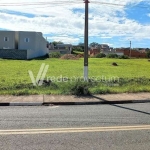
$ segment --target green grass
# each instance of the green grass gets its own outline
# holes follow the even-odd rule
[[[84,54],[84,52],[76,51],[72,51],[76,54]]]
[[[31,82],[28,72],[28,70],[32,70],[35,78],[37,74],[42,63],[49,65],[49,69],[46,77],[53,79],[56,78],[60,79],[61,77],[65,77],[73,80],[75,76],[79,78],[83,76],[83,59],[74,60],[51,59],[26,61],[20,60],[12,60],[0,59],[0,95],[8,95],[6,94],[14,95],[18,95],[41,94],[72,94],[71,89],[75,86],[76,82],[56,82],[49,86],[34,87]],[[110,93],[136,92],[150,92],[150,62],[146,59],[115,59],[101,58],[103,59],[89,58],[89,75],[90,79],[99,80],[93,84],[89,83],[88,87],[90,92],[93,94]],[[118,63],[118,67],[110,65],[114,62]]]

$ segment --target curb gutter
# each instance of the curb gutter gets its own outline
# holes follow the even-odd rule
[[[106,104],[122,104],[137,103],[150,103],[150,100],[128,100],[128,101],[126,100],[124,101],[109,101],[93,102],[47,102],[41,103],[43,102],[34,102],[36,103],[32,102],[16,102],[4,103],[0,103],[0,106],[42,106],[57,105],[91,105]]]

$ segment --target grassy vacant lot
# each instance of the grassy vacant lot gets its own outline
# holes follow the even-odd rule
[[[105,58],[101,59],[91,58],[89,60],[89,76],[91,79],[91,83],[75,82],[75,78],[81,78],[83,75],[83,59],[75,60],[69,60],[55,59],[51,58],[53,59],[37,60],[26,61],[20,60],[12,60],[0,59],[0,94],[11,94],[15,95],[34,94],[72,94],[75,89],[78,88],[80,89],[82,86],[86,86],[92,94],[111,93],[134,92],[150,92],[150,62],[146,59],[111,59]],[[34,87],[28,74],[28,70],[32,70],[35,77],[36,77],[40,67],[42,63],[49,65],[49,69],[47,73],[46,77],[50,78],[53,82],[49,85],[44,85],[40,87]],[[56,82],[62,77],[70,79],[68,82]],[[116,62],[119,66],[112,66],[112,62]],[[70,81],[73,80],[73,82]]]

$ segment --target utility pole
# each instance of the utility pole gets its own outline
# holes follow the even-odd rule
[[[85,6],[85,27],[84,31],[85,29],[84,34],[84,81],[88,81],[88,8],[89,0],[84,0]]]
[[[131,56],[131,40],[130,42],[130,58]]]

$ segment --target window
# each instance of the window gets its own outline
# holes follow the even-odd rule
[[[25,38],[24,40],[25,42],[29,42],[29,38]]]
[[[4,41],[6,42],[10,40],[9,39],[8,37],[4,37]]]

